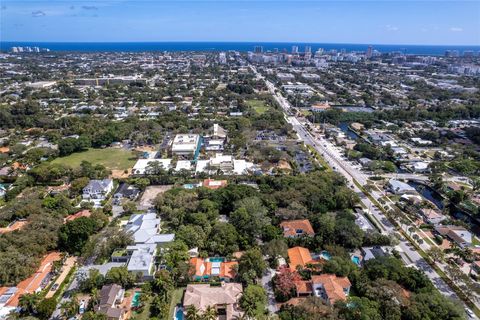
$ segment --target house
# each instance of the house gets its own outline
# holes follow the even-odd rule
[[[140,194],[140,190],[136,186],[130,185],[126,183],[121,183],[117,190],[116,190],[114,194],[114,198],[118,200],[125,199],[135,200],[138,196]]]
[[[325,301],[328,305],[334,305],[338,301],[346,301],[346,298],[350,292],[351,284],[347,277],[338,277],[332,274],[324,274],[320,275],[313,275],[311,279],[311,283],[313,294],[317,297],[319,297]]]
[[[420,211],[420,215],[421,215],[424,221],[430,224],[438,224],[442,221],[446,219],[446,217],[442,213],[437,210],[428,208],[422,208]]]
[[[147,159],[141,159],[137,160],[137,161],[132,169],[132,174],[137,175],[142,175],[151,173],[154,174],[157,172],[149,172],[155,170],[155,168],[158,168],[166,171],[170,169],[171,165],[172,159],[155,159],[149,158]]]
[[[213,190],[221,188],[227,186],[228,182],[227,180],[218,180],[210,179],[206,179],[202,182],[202,186],[209,189]]]
[[[333,274],[324,274],[320,275],[312,275],[311,280],[296,280],[294,281],[297,298],[299,298],[313,295],[320,298],[328,304],[333,306],[338,301],[345,301],[350,291],[351,283],[347,277],[338,277]]]
[[[223,151],[224,149],[224,144],[226,143],[227,139],[227,135],[226,130],[221,127],[217,124],[214,124],[212,129],[211,130],[212,134],[209,136],[205,136],[204,139],[204,146],[206,151]]]
[[[455,243],[462,248],[468,247],[472,246],[473,237],[470,231],[466,230],[464,227],[452,225],[436,225],[435,228],[435,232],[442,236],[446,237]]]
[[[95,312],[105,315],[108,320],[122,320],[125,316],[126,310],[118,306],[123,302],[125,290],[120,286],[116,284],[111,284],[109,285],[104,285],[101,290],[100,295],[99,304],[94,308]]]
[[[308,219],[304,219],[302,220],[296,220],[284,221],[280,223],[280,227],[283,229],[283,233],[284,237],[292,238],[304,236],[314,236],[314,231]]]
[[[152,280],[156,271],[155,262],[155,258],[158,250],[162,250],[161,247],[175,240],[175,234],[159,234],[160,219],[156,217],[156,213],[148,213],[146,214],[135,214],[131,216],[124,228],[126,232],[132,235],[134,241],[133,245],[127,246],[126,250],[122,250],[114,252],[111,258],[113,262],[122,262],[127,263],[127,270],[134,274],[142,273],[143,279]]]
[[[126,250],[128,257],[127,270],[135,275],[142,274],[142,278],[148,280],[152,280],[156,271],[155,266],[155,258],[157,251],[157,244],[135,244],[137,245],[127,246]]]
[[[183,301],[183,305],[185,310],[192,305],[201,312],[203,312],[209,307],[215,307],[219,319],[231,320],[235,319],[239,319],[243,316],[243,312],[239,309],[239,301],[243,292],[242,285],[239,283],[222,283],[221,286],[211,286],[208,284],[189,284],[186,288]]]
[[[144,214],[135,214],[131,216],[129,220],[125,226],[125,231],[132,234],[135,244],[163,244],[171,242],[174,240],[174,234],[159,234],[160,219],[156,215],[155,213],[148,213]]]
[[[411,167],[412,171],[416,173],[423,173],[428,172],[430,171],[429,164],[430,163],[422,161],[412,162]]]
[[[58,261],[61,260],[61,256],[60,252],[51,252],[45,256],[40,263],[40,265],[36,272],[26,279],[18,283],[16,287],[0,287],[0,319],[5,312],[7,313],[18,307],[20,298],[23,294],[40,292],[42,290],[47,286],[50,280],[50,274],[54,261]]]
[[[19,219],[12,222],[6,227],[4,227],[0,228],[0,234],[12,232],[16,230],[19,230],[25,227],[28,223],[29,222],[25,219]]]
[[[362,261],[367,261],[373,259],[390,256],[392,251],[392,248],[387,246],[375,246],[371,247],[363,247],[361,248],[362,256],[363,257]]]
[[[82,217],[90,217],[91,215],[91,211],[89,210],[82,210],[74,214],[68,216],[64,218],[64,223],[75,220]]]
[[[197,281],[206,280],[210,279],[212,277],[218,277],[222,281],[229,281],[236,277],[236,270],[238,263],[234,261],[227,261],[223,258],[215,257],[207,258],[205,259],[197,257],[190,258],[190,264],[194,270],[193,279]]]
[[[113,180],[109,179],[104,179],[102,180],[91,180],[88,184],[83,190],[83,199],[85,199],[90,200],[88,199],[104,200],[109,193],[113,190]]]
[[[319,261],[313,259],[310,252],[307,248],[297,246],[292,248],[288,249],[289,265],[291,271],[296,271],[298,267],[303,268],[304,268],[308,265],[306,264],[317,264],[318,262]]]
[[[171,150],[172,154],[180,156],[190,157],[194,157],[198,153],[201,142],[200,136],[197,134],[177,134],[174,138],[172,143]]]
[[[411,186],[406,183],[394,179],[390,179],[388,182],[388,188],[392,193],[400,195],[405,194],[416,194],[417,192],[414,187]]]

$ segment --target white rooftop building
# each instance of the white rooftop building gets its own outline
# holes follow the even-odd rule
[[[150,164],[157,163],[161,168],[165,170],[169,170],[171,166],[171,163],[172,159],[139,159],[135,164],[132,171],[132,174],[143,175],[149,172],[146,172]]]
[[[193,156],[196,152],[199,147],[200,141],[200,136],[197,134],[177,134],[174,139],[172,145],[171,149],[173,154],[185,156]]]

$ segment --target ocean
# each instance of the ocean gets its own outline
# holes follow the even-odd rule
[[[262,46],[265,51],[277,48],[281,51],[285,48],[289,53],[293,46],[298,46],[301,53],[305,46],[310,46],[313,52],[320,48],[327,50],[335,49],[340,51],[344,48],[347,52],[356,51],[366,51],[369,45],[372,45],[374,49],[384,53],[387,52],[399,51],[406,54],[429,55],[444,55],[446,50],[457,50],[461,53],[467,50],[472,50],[475,52],[480,52],[480,46],[430,45],[390,45],[322,43],[267,42],[8,42],[2,41],[0,44],[0,51],[7,51],[16,46],[36,46],[42,48],[47,48],[53,51],[84,52],[134,52],[157,51],[224,51],[233,50],[245,52],[253,50],[255,46]]]

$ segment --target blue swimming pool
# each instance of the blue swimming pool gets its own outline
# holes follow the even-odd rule
[[[209,262],[224,262],[225,260],[225,258],[221,257],[211,257],[210,259],[209,257]]]
[[[332,258],[331,254],[327,251],[323,251],[320,253],[320,257],[323,258],[323,259],[328,261],[329,260]]]
[[[141,304],[140,303],[139,297],[140,299],[141,292],[137,291],[136,291],[133,296],[132,298],[131,305],[133,307],[137,307]]]
[[[356,256],[352,256],[351,260],[358,266],[360,265],[360,257]]]
[[[176,308],[175,315],[175,320],[183,320],[184,318],[183,308],[181,306],[177,306]]]

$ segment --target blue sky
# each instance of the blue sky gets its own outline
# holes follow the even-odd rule
[[[343,43],[406,44],[423,44],[480,45],[480,0],[462,1],[416,1],[410,0],[348,1],[252,0],[220,0],[212,1],[196,0],[192,1],[176,0],[95,1],[21,0],[12,1],[0,0],[1,8],[0,41],[82,42],[127,41],[247,41]]]

